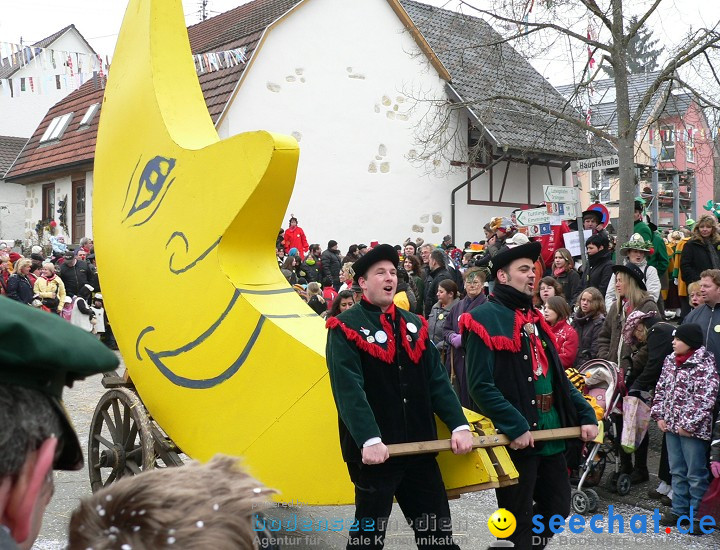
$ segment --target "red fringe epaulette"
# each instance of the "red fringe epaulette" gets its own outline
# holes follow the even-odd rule
[[[426,348],[426,341],[427,343],[429,333],[427,320],[422,317],[418,317],[421,321],[422,325],[420,329],[413,348],[407,338],[407,324],[403,318],[401,318],[400,327],[400,332],[402,345],[412,362],[417,364],[420,360],[422,354]]]
[[[366,340],[356,331],[350,328],[335,317],[330,317],[326,323],[326,328],[331,329],[340,328],[348,339],[352,342],[360,349],[380,360],[389,364],[393,364],[395,357],[395,341],[393,335],[394,333],[392,328],[385,318],[381,315],[380,320],[384,330],[388,336],[387,348],[382,347],[376,343],[371,343]]]
[[[491,336],[483,325],[474,319],[470,313],[465,313],[460,316],[459,323],[460,334],[467,330],[471,331],[481,338],[487,347],[494,351],[505,351],[518,352],[521,347],[520,331],[523,322],[517,312],[516,312],[512,338],[502,335]]]

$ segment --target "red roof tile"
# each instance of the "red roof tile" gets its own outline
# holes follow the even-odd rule
[[[99,116],[99,108],[90,122],[89,126],[79,127],[83,117],[90,106],[96,103],[102,103],[104,89],[91,80],[69,95],[50,109],[28,142],[15,163],[5,176],[8,181],[23,178],[25,182],[30,181],[28,177],[38,180],[49,172],[81,168],[85,164],[89,169],[93,163]],[[40,140],[53,119],[64,114],[73,112],[74,115],[60,140],[39,144]]]

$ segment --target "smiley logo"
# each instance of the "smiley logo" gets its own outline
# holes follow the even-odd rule
[[[515,517],[511,512],[503,508],[499,508],[488,518],[488,529],[493,536],[503,539],[512,535],[515,531],[517,525]]]

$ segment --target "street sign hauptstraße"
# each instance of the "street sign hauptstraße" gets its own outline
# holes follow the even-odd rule
[[[558,186],[552,185],[543,185],[543,194],[545,202],[558,203],[573,203],[578,201],[577,189],[573,187]]]
[[[523,210],[516,212],[516,219],[519,226],[530,226],[550,223],[550,215],[546,208],[537,208],[535,209]]]
[[[619,158],[617,154],[604,157],[599,157],[587,159],[579,159],[581,160],[571,162],[571,168],[573,172],[594,170],[615,168],[619,167]]]

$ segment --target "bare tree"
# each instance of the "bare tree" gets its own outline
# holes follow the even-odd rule
[[[619,175],[620,199],[618,236],[621,242],[628,239],[633,229],[633,207],[635,192],[635,140],[646,110],[657,98],[658,91],[674,83],[683,86],[699,98],[701,107],[718,106],[717,98],[712,98],[681,76],[680,69],[692,66],[696,74],[714,74],[720,48],[720,22],[689,32],[675,47],[666,49],[664,62],[637,105],[631,110],[628,86],[628,47],[651,17],[656,16],[659,5],[673,0],[654,0],[644,13],[637,14],[633,24],[627,24],[631,17],[626,17],[625,7],[636,7],[638,3],[627,0],[555,0],[542,7],[538,1],[532,22],[526,12],[530,3],[526,0],[492,0],[490,8],[479,7],[480,0],[462,0],[461,5],[472,13],[491,21],[496,28],[505,29],[503,37],[519,51],[527,51],[529,42],[536,39],[543,41],[541,46],[546,49],[566,41],[570,52],[587,51],[575,85],[578,95],[597,79],[602,63],[609,64],[613,69],[616,94],[616,106],[617,134],[611,134],[606,129],[591,127],[572,110],[551,109],[540,103],[509,93],[496,94],[482,99],[483,104],[491,105],[495,102],[512,101],[525,104],[541,112],[575,124],[596,136],[612,142],[616,148],[620,161]],[[580,29],[590,19],[589,26],[599,30],[597,37]],[[589,62],[590,58],[599,59],[597,66]]]

